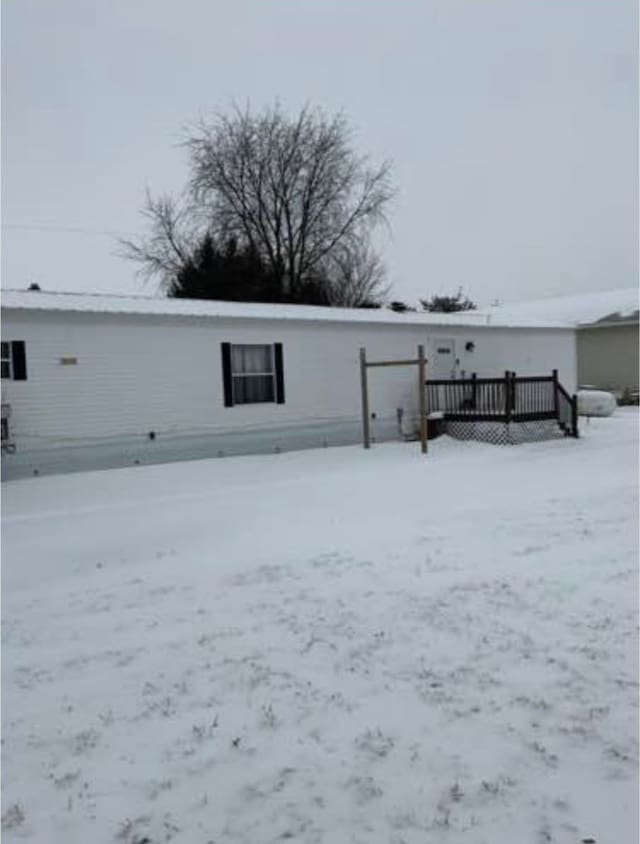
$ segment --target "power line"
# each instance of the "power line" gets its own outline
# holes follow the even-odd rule
[[[20,224],[2,223],[2,228],[7,229],[31,231],[45,231],[88,235],[115,236],[136,236],[140,233],[98,229],[87,227],[65,226],[58,226],[46,224]]]

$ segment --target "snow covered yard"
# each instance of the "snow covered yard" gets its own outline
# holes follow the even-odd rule
[[[507,448],[438,439],[424,460],[416,444],[349,448],[148,467],[11,482],[3,487],[3,840],[105,844],[313,842],[525,844],[638,841],[637,410],[620,409],[614,417],[582,424],[583,438]]]

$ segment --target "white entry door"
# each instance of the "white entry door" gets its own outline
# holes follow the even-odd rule
[[[444,379],[453,379],[456,373],[455,340],[446,338],[434,338],[432,349],[433,351],[428,372],[428,377],[435,380]]]

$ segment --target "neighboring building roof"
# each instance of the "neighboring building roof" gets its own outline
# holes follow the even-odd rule
[[[585,325],[599,322],[618,323],[638,320],[639,298],[639,288],[624,288],[615,290],[553,297],[538,300],[510,303],[483,309],[481,313],[500,315],[502,319],[545,319],[566,322],[576,325]]]
[[[440,314],[420,312],[397,313],[386,309],[351,309],[296,305],[285,305],[205,300],[178,299],[164,297],[132,296],[36,291],[3,290],[1,300],[2,308],[15,309],[119,314],[227,318],[292,320],[399,325],[448,325],[484,327],[572,328],[565,320],[502,314],[498,308],[488,311],[472,311],[456,314]]]
[[[640,322],[640,310],[639,309],[628,313],[613,313],[606,316],[593,322],[582,324],[580,328],[596,328],[615,327],[619,325],[638,325]]]

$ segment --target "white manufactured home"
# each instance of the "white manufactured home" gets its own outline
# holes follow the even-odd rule
[[[425,345],[430,378],[494,377],[509,369],[522,376],[548,374],[555,368],[569,392],[576,386],[576,338],[574,327],[529,320],[501,320],[498,315],[445,315],[170,299],[53,293],[34,291],[4,291],[2,298],[2,329],[3,479],[33,474],[353,443],[361,441],[360,347],[365,347],[369,359],[415,358],[418,345]],[[381,442],[408,433],[416,423],[418,396],[416,367],[372,370],[369,380],[372,437]]]

